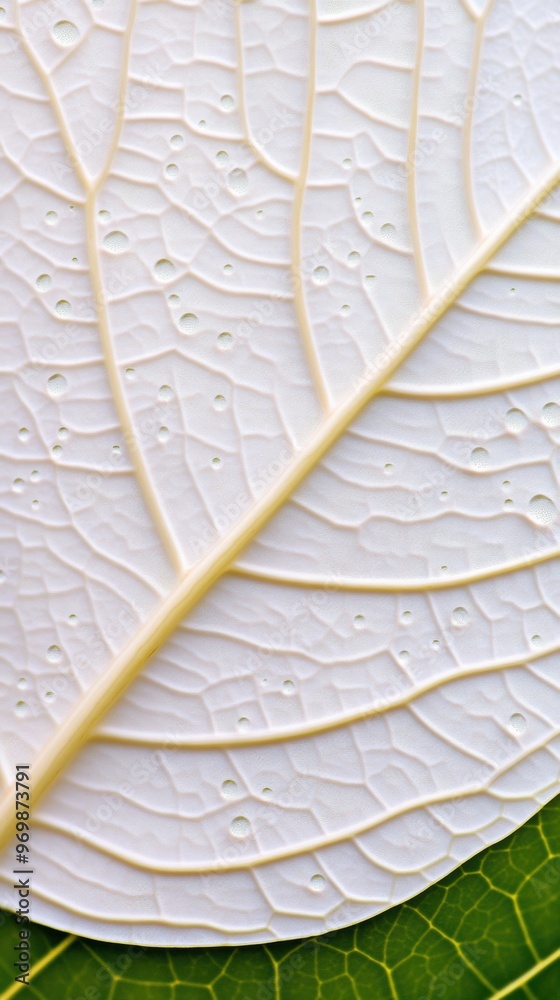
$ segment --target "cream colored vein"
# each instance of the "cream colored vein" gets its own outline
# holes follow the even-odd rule
[[[238,95],[238,107],[244,134],[244,141],[257,161],[269,171],[281,178],[291,183],[295,182],[296,176],[271,161],[266,155],[260,146],[257,146],[252,137],[247,111],[244,74],[244,53],[242,29],[242,20],[241,9],[245,0],[234,0],[235,39],[236,43],[236,64]]]
[[[330,579],[322,577],[302,574],[287,574],[281,571],[265,570],[237,564],[231,567],[230,573],[238,576],[286,586],[301,587],[307,589],[327,589],[333,591],[368,593],[384,593],[391,592],[405,594],[415,592],[436,591],[468,586],[485,580],[510,574],[546,563],[560,557],[560,549],[555,549],[547,552],[530,554],[521,559],[497,566],[492,566],[457,575],[423,579],[365,580],[334,577]]]
[[[407,162],[407,186],[411,233],[419,285],[423,304],[429,299],[430,289],[424,259],[419,226],[416,178],[416,150],[418,137],[420,106],[420,88],[422,73],[422,62],[424,46],[425,24],[425,11],[424,0],[417,0],[417,43],[415,64],[411,97],[411,117],[409,135]]]
[[[472,139],[474,116],[476,105],[476,93],[485,27],[492,4],[491,1],[482,15],[477,17],[470,11],[476,22],[476,29],[474,35],[473,57],[470,70],[465,107],[465,115],[463,133],[463,166],[465,177],[465,189],[467,205],[471,219],[477,238],[481,239],[484,234],[475,201],[472,165]]]
[[[481,383],[477,385],[460,385],[443,387],[437,386],[418,387],[399,383],[388,384],[382,391],[381,395],[400,398],[420,399],[432,402],[437,402],[441,400],[473,398],[479,396],[496,394],[501,392],[508,393],[525,387],[532,386],[560,377],[560,367],[535,372],[516,378],[499,380],[494,383]]]
[[[384,11],[388,11],[391,17],[398,16],[400,9],[394,0],[389,0],[373,8],[364,8],[346,13],[337,14],[320,18],[318,22],[321,25],[325,25],[346,24],[355,21],[370,18],[373,20]]]
[[[244,75],[244,56],[242,34],[241,8],[244,0],[235,0],[236,58],[240,114],[246,143],[261,164],[279,176],[295,185],[292,221],[291,251],[294,306],[306,356],[320,404],[325,411],[330,410],[330,398],[318,357],[309,321],[305,299],[303,265],[301,248],[302,234],[302,215],[311,151],[315,89],[317,18],[315,0],[310,0],[309,15],[309,77],[307,103],[303,129],[301,161],[298,174],[294,175],[273,164],[253,142],[247,114]]]
[[[212,586],[228,569],[247,545],[271,519],[353,421],[380,391],[388,380],[507,240],[532,213],[537,205],[560,181],[560,166],[556,165],[543,178],[534,192],[524,198],[485,239],[376,361],[368,367],[354,389],[338,407],[328,414],[307,445],[301,450],[272,486],[197,565],[179,580],[168,596],[74,706],[50,737],[33,762],[35,802],[74,758],[100,720],[120,697],[148,660],[162,645]],[[6,843],[13,835],[13,801],[10,793],[0,802],[0,844]]]
[[[86,241],[93,295],[97,312],[99,332],[108,380],[124,439],[147,507],[164,545],[170,560],[177,570],[184,569],[183,564],[178,555],[178,547],[161,509],[142,450],[137,440],[119,374],[109,326],[107,306],[102,280],[97,241],[96,206],[97,195],[109,172],[120,139],[126,108],[126,92],[131,42],[138,0],[131,0],[128,22],[124,33],[122,66],[119,84],[118,107],[114,135],[105,167],[98,178],[93,181],[88,176],[81,159],[75,150],[70,132],[52,82],[22,30],[19,20],[18,4],[15,5],[17,28],[25,54],[38,76],[46,93],[58,125],[65,148],[85,193]]]
[[[213,872],[238,871],[265,866],[272,863],[315,852],[360,837],[396,819],[441,804],[487,794],[492,798],[495,794],[492,789],[493,784],[550,742],[551,734],[547,733],[544,737],[523,748],[520,753],[492,772],[486,781],[469,784],[462,788],[450,789],[402,803],[379,814],[373,818],[299,844],[272,849],[268,854],[254,855],[231,861],[210,859],[200,863],[180,863],[144,858],[138,855],[127,854],[126,863],[134,868],[156,873],[191,874],[209,874]],[[78,830],[80,840],[98,852],[123,862],[122,855],[110,844],[100,842],[97,838],[83,830]],[[34,825],[66,835],[70,832],[55,820],[36,817]],[[505,801],[527,801],[532,797],[527,794],[512,795],[501,791],[499,797]],[[534,800],[535,812],[541,803]],[[552,735],[558,736],[560,729],[556,729]]]
[[[554,645],[538,652],[498,661],[473,664],[462,670],[458,668],[450,673],[435,674],[422,684],[408,687],[399,695],[392,697],[379,697],[376,703],[331,717],[316,720],[305,725],[242,733],[236,732],[213,736],[206,735],[185,737],[175,733],[172,742],[174,748],[200,750],[268,745],[275,743],[304,739],[361,722],[382,714],[410,706],[425,695],[451,684],[474,677],[518,668],[560,652],[560,645]],[[151,737],[147,735],[140,737],[124,734],[107,728],[96,733],[92,738],[95,742],[111,742],[124,745],[164,747],[168,743],[159,736]]]
[[[295,182],[291,238],[292,279],[293,284],[295,312],[318,398],[323,410],[327,413],[332,409],[329,393],[319,361],[307,310],[304,285],[304,268],[302,254],[302,216],[310,162],[312,141],[316,83],[317,45],[317,15],[316,0],[309,0],[309,63],[307,99],[303,130],[301,159],[298,175]]]

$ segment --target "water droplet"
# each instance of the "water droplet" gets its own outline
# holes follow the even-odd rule
[[[168,297],[168,301],[171,306],[176,306],[179,302],[180,300],[178,295],[174,293],[171,293]]]
[[[217,469],[221,466],[221,460],[219,457],[215,457],[213,458],[212,459],[212,466]]]
[[[4,7],[0,7],[0,21],[4,21],[6,18],[6,11]]]
[[[102,209],[98,211],[98,216],[103,222],[107,222],[110,218],[110,212],[106,210]]]
[[[116,444],[112,446],[112,451],[115,455],[119,455],[121,450],[119,445],[117,444]]]
[[[24,677],[20,677],[18,680],[17,685],[19,689],[26,689],[28,685],[27,679]]]
[[[361,256],[358,251],[351,251],[348,255],[348,261],[350,265],[355,266],[360,262]]]
[[[70,303],[66,300],[62,299],[57,302],[55,306],[55,313],[59,316],[63,318],[68,318],[71,314],[71,307]]]
[[[35,510],[38,509],[39,505],[39,503],[38,499],[34,499],[31,503],[31,508]]]
[[[470,461],[470,467],[479,471],[486,469],[489,465],[489,453],[485,448],[477,447],[471,452]]]
[[[224,797],[230,799],[238,797],[238,787],[236,782],[231,779],[227,779],[222,783],[221,790]]]
[[[18,716],[22,716],[26,714],[26,709],[27,707],[25,702],[21,700],[16,703],[15,708],[15,712]]]
[[[542,417],[543,421],[547,426],[554,427],[560,426],[560,406],[554,402],[549,402],[542,408]]]
[[[517,735],[521,734],[525,731],[526,727],[526,720],[524,716],[520,713],[515,713],[510,716],[509,723],[509,727],[511,731]]]
[[[248,177],[245,171],[239,168],[236,168],[227,175],[227,186],[231,193],[239,197],[247,193],[249,185]]]
[[[412,612],[409,610],[405,610],[402,615],[402,619],[403,623],[408,625],[412,622],[413,618]]]
[[[517,434],[522,432],[527,427],[528,421],[524,412],[517,408],[512,408],[506,412],[505,423],[506,428],[509,432]]]
[[[389,462],[384,464],[384,471],[386,475],[392,475],[392,474],[394,470],[394,464]]]
[[[228,332],[221,332],[218,337],[218,347],[223,350],[230,349],[233,345],[233,336]]]
[[[404,664],[405,664],[409,661],[410,657],[409,651],[407,650],[403,650],[398,653],[398,659]]]
[[[226,276],[230,276],[233,274],[234,268],[232,264],[228,263],[223,266],[224,275],[225,274]]]
[[[114,254],[120,254],[127,250],[129,246],[129,240],[127,235],[120,231],[112,231],[105,236],[103,240],[103,245],[106,250]]]
[[[158,441],[162,443],[166,442],[169,438],[169,429],[165,426],[160,426],[157,436]]]
[[[44,291],[51,287],[52,281],[50,274],[42,274],[37,277],[36,281],[36,285],[39,290]]]
[[[54,693],[51,691],[47,691],[44,697],[47,702],[52,702],[54,699]]]
[[[47,654],[47,660],[51,663],[60,663],[62,658],[62,654],[60,648],[55,644],[48,647]]]
[[[463,628],[468,625],[470,618],[468,611],[463,607],[458,607],[453,610],[451,617],[451,622],[454,627],[459,628]]]
[[[6,579],[6,575],[5,571],[0,569],[0,585],[4,583]]]
[[[62,452],[62,447],[59,445],[54,445],[51,450],[53,455],[57,458]]]
[[[39,481],[40,477],[38,470],[32,470],[31,474],[30,475],[30,480],[31,482],[35,482]]]
[[[78,618],[76,614],[73,613],[68,616],[68,621],[70,625],[75,626],[76,626],[78,622]]]
[[[314,874],[310,879],[310,886],[312,890],[316,892],[320,892],[324,890],[325,886],[325,881],[324,877],[320,874]]]
[[[529,503],[529,513],[531,517],[537,524],[544,525],[548,524],[555,520],[557,515],[557,510],[555,505],[551,499],[544,495],[540,494],[532,497]]]
[[[235,817],[230,825],[230,831],[233,837],[244,838],[250,834],[251,828],[248,819],[242,816]]]
[[[232,96],[228,94],[224,94],[220,99],[220,105],[223,110],[227,112],[232,111],[235,105],[234,100]]]
[[[523,100],[523,98],[521,94],[520,93],[516,93],[513,97],[513,102],[517,105],[521,104]]]
[[[125,377],[130,381],[134,381],[136,378],[136,370],[130,367],[125,369]]]
[[[199,325],[198,317],[193,313],[185,313],[180,318],[178,323],[180,331],[186,334],[191,334],[195,332]]]
[[[214,399],[214,408],[219,411],[225,410],[226,406],[226,401],[224,395],[216,395]]]
[[[373,214],[371,211],[367,210],[362,213],[362,217],[363,221],[367,224],[370,224],[373,220]]]
[[[52,27],[51,32],[54,39],[60,46],[67,47],[75,44],[79,37],[79,31],[74,23],[63,20],[58,22]]]
[[[183,136],[179,134],[174,134],[170,139],[170,145],[174,148],[180,148],[184,145],[184,141],[185,141]]]
[[[364,614],[357,614],[354,618],[354,627],[358,630],[363,630],[366,626],[366,620]]]
[[[154,273],[158,281],[163,282],[167,282],[173,278],[175,271],[175,266],[169,259],[159,259],[154,266]]]
[[[390,241],[394,240],[396,236],[396,230],[394,225],[390,223],[386,223],[381,226],[381,235],[386,239]]]
[[[250,724],[249,719],[245,717],[241,717],[238,721],[238,728],[242,731],[246,731],[250,728]]]
[[[536,634],[531,637],[531,644],[536,648],[543,648],[544,644],[542,637],[538,634]]]
[[[293,695],[296,689],[295,684],[290,680],[288,679],[283,682],[282,687],[284,694],[288,695]]]
[[[349,314],[351,310],[350,305],[348,304],[343,304],[341,307],[341,313],[345,315]]]
[[[55,396],[63,394],[67,388],[67,382],[66,377],[58,373],[48,377],[47,388],[50,395]]]
[[[178,175],[179,171],[177,164],[173,163],[169,163],[165,168],[165,174],[167,178],[172,179]]]
[[[68,437],[69,433],[67,428],[65,427],[60,427],[57,433],[57,437],[61,440],[66,440]]]
[[[58,219],[58,215],[56,211],[51,210],[46,213],[45,218],[47,224],[51,225],[55,225]]]
[[[27,427],[21,427],[18,432],[18,439],[23,442],[25,442],[29,439],[30,433]]]
[[[23,492],[25,485],[23,478],[15,478],[12,485],[14,492],[19,493]]]
[[[326,284],[329,278],[329,270],[324,266],[319,266],[314,269],[313,274],[313,279],[316,284],[321,285]]]
[[[173,394],[170,386],[166,385],[162,385],[158,392],[158,399],[165,402],[171,399]]]
[[[343,159],[342,164],[345,168],[346,169],[350,169],[352,166],[352,159],[348,157],[347,157]]]
[[[272,797],[272,789],[268,787],[264,787],[261,792],[262,797],[269,799]]]

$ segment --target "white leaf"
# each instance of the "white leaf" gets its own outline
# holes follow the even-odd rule
[[[1,165],[4,349],[2,395],[2,625],[4,702],[1,903],[14,906],[14,764],[31,761],[34,919],[96,938],[170,945],[244,943],[307,935],[362,919],[416,893],[520,824],[559,789],[559,553],[560,301],[560,21],[555,0],[316,1],[83,4],[9,5],[0,32],[0,80],[5,96]]]

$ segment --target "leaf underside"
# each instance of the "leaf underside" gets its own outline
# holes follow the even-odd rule
[[[407,1000],[451,996],[456,1000],[550,1000],[558,995],[560,984],[560,934],[556,915],[560,898],[560,798],[555,799],[506,840],[490,847],[412,901],[356,926],[300,941],[238,948],[146,949],[81,939],[36,925],[31,930],[37,970],[25,995],[32,1000],[76,1000],[96,989],[95,1000],[281,1000]],[[16,935],[11,913],[5,915],[0,971],[0,989],[11,989],[11,947]]]
[[[560,85],[560,25],[555,0],[292,1],[83,4],[69,0],[62,13],[27,3],[7,7],[0,29],[0,81],[7,111],[1,129],[2,257],[7,278],[2,298],[6,377],[2,385],[2,642],[6,706],[2,748],[1,903],[13,907],[14,764],[32,761],[34,915],[38,922],[102,940],[155,946],[241,944],[298,938],[354,923],[415,895],[521,825],[558,791],[560,614],[557,449],[560,424]]]

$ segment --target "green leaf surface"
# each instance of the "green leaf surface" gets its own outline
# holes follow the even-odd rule
[[[13,948],[17,934],[13,915],[4,913],[0,958],[0,1000],[20,995],[33,1000],[434,1000],[445,997],[456,1000],[557,1000],[560,996],[560,796],[509,837],[468,861],[449,876],[414,899],[363,923],[316,938],[265,946],[176,949],[152,949],[80,939],[35,924],[32,929],[33,974],[30,988],[13,984]]]

